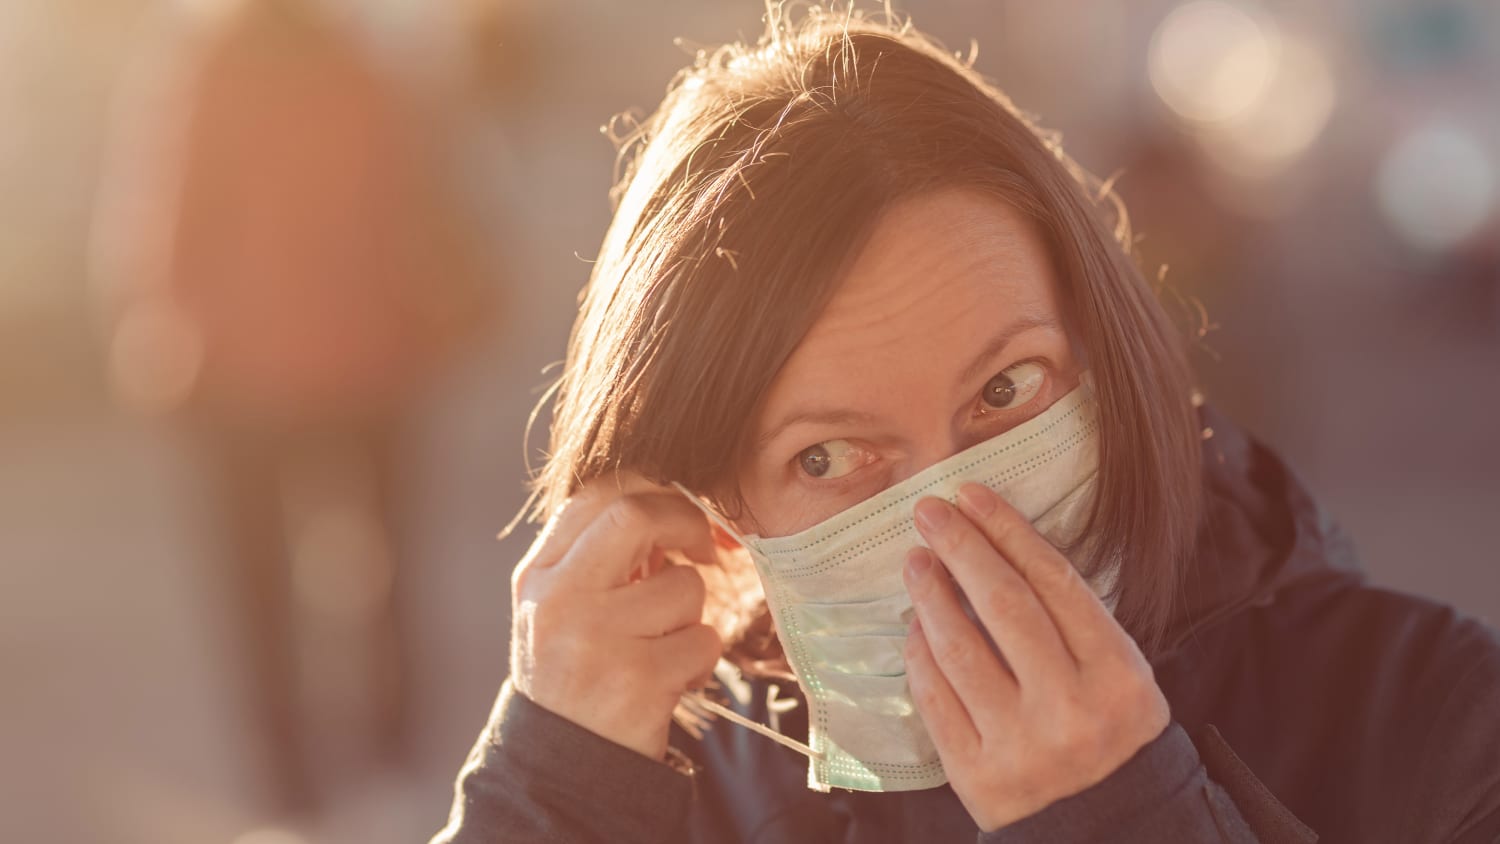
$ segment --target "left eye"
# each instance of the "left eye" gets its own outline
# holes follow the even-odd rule
[[[1011,409],[1022,406],[1038,393],[1045,379],[1045,370],[1041,364],[1033,362],[1024,362],[1013,366],[996,375],[987,382],[981,392],[981,398],[987,408],[1000,410]]]
[[[800,452],[797,457],[797,464],[801,471],[809,476],[827,480],[843,477],[871,461],[872,457],[870,453],[846,440],[832,440],[816,444]]]

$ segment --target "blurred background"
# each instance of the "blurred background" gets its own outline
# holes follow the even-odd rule
[[[763,8],[756,0],[532,1],[519,0],[0,0],[0,759],[0,838],[66,842],[389,842],[423,840],[445,822],[453,779],[505,673],[509,571],[533,532],[493,539],[523,502],[525,420],[564,345],[578,292],[608,220],[614,151],[599,129],[617,111],[647,112],[695,48],[760,33]],[[1500,563],[1494,551],[1500,483],[1500,9],[1485,0],[1262,0],[912,0],[896,6],[957,52],[979,42],[977,64],[1100,176],[1117,175],[1148,266],[1207,309],[1198,365],[1208,396],[1284,454],[1355,537],[1376,580],[1500,621]]]

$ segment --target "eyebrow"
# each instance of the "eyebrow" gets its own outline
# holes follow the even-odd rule
[[[831,409],[833,410],[812,410],[795,413],[787,417],[757,440],[757,445],[764,445],[772,441],[790,427],[801,424],[846,425],[869,424],[875,420],[872,414],[849,410]]]
[[[1024,314],[992,339],[973,359],[960,374],[960,383],[975,379],[995,358],[999,356],[1014,338],[1028,331],[1040,328],[1060,328],[1059,322],[1050,316],[1035,314]],[[869,424],[875,420],[872,414],[844,409],[812,409],[788,415],[765,434],[757,439],[757,445],[764,445],[774,440],[790,427],[800,424],[844,425]]]
[[[966,382],[976,379],[994,359],[1000,356],[1008,345],[1019,335],[1038,328],[1060,329],[1060,322],[1047,314],[1023,314],[992,339],[972,360],[963,370],[959,378],[960,383]]]

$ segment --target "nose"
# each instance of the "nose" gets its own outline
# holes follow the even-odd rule
[[[951,442],[948,456],[967,450],[996,435],[993,430],[971,428],[959,428],[953,431],[950,437]]]
[[[901,477],[892,479],[892,483],[898,483],[984,441],[987,437],[983,433],[970,430],[945,430],[933,430],[915,446],[910,454]]]

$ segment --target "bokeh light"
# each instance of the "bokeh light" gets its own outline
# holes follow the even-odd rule
[[[1315,44],[1302,37],[1284,35],[1279,38],[1273,70],[1261,96],[1255,104],[1222,123],[1204,129],[1203,142],[1217,163],[1243,178],[1273,175],[1293,163],[1310,148],[1327,126],[1336,101],[1336,82],[1326,59]]]
[[[1164,103],[1179,116],[1192,122],[1211,123],[1235,119],[1253,107],[1266,93],[1273,76],[1279,45],[1274,24],[1250,6],[1217,0],[1195,0],[1173,10],[1156,30],[1149,48],[1149,73],[1152,85]]]
[[[1454,247],[1479,230],[1494,210],[1496,187],[1496,162],[1471,131],[1451,121],[1438,119],[1413,129],[1392,146],[1380,164],[1375,187],[1378,206],[1385,221],[1402,240],[1419,249],[1439,251]]]

